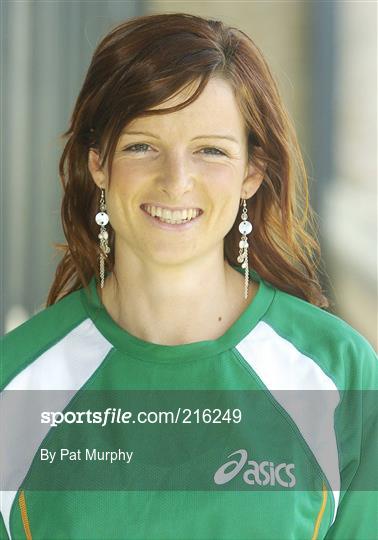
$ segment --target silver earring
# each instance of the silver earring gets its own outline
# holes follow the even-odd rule
[[[245,271],[245,277],[244,298],[247,299],[248,297],[249,274],[248,255],[248,248],[249,244],[246,235],[252,231],[252,224],[248,219],[247,208],[245,199],[243,199],[243,207],[241,217],[242,221],[239,225],[239,230],[242,235],[241,239],[239,242],[239,255],[236,260],[240,263],[242,263],[241,266]]]
[[[96,213],[95,219],[96,223],[100,226],[100,232],[98,235],[100,242],[100,254],[99,258],[100,272],[100,285],[102,289],[104,285],[105,269],[105,259],[110,251],[110,248],[108,244],[108,233],[105,228],[109,221],[109,217],[106,211],[106,207],[104,195],[104,191],[105,190],[101,189],[100,204],[100,212]]]

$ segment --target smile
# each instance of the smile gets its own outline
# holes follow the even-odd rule
[[[178,209],[172,210],[162,207],[146,204],[142,204],[141,208],[146,216],[151,221],[160,228],[168,230],[184,230],[190,227],[198,221],[203,212],[202,210],[198,208]]]
[[[175,224],[179,224],[187,222],[197,217],[203,211],[198,208],[176,209],[170,209],[163,207],[146,204],[147,205],[142,205],[142,209],[144,209],[147,213],[153,217],[157,217],[161,221],[166,223]]]

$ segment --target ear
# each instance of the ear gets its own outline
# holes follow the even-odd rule
[[[88,155],[88,168],[91,174],[93,180],[99,188],[103,188],[103,189],[107,188],[107,177],[104,171],[100,165],[100,156],[98,150],[91,148],[90,147]]]
[[[248,163],[246,175],[243,181],[242,188],[242,198],[249,199],[256,193],[260,186],[262,182],[264,177],[267,164],[261,160],[254,159],[254,161]]]

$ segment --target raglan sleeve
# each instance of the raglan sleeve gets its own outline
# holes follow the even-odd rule
[[[339,435],[339,452],[342,456],[340,471],[341,487],[340,498],[336,516],[326,535],[324,540],[378,540],[378,408],[377,404],[378,388],[378,358],[374,350],[368,342],[363,341],[358,349],[358,354],[354,354],[354,361],[351,365],[353,384],[354,389],[358,384],[359,390],[346,391],[343,399],[345,407],[340,412]]]
[[[0,512],[0,540],[9,540],[9,538],[4,522],[2,514]]]
[[[0,343],[0,394],[4,387],[4,381],[7,375],[6,370],[4,365],[5,355],[5,349],[4,344],[5,338],[1,336]],[[0,540],[10,540],[4,523],[4,519],[1,510],[0,513]],[[0,463],[0,483],[1,481],[0,489],[1,491],[2,487],[3,470]],[[3,495],[0,490],[0,497],[3,497]],[[2,420],[3,421],[0,414],[0,424]],[[2,502],[0,499],[0,507]]]

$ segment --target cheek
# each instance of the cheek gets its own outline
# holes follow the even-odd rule
[[[112,175],[109,183],[108,198],[113,206],[118,201],[128,201],[137,187],[136,176],[130,168],[125,166],[125,164],[121,161],[117,161],[113,164]]]
[[[149,177],[145,165],[139,164],[139,166],[132,163],[131,164],[125,160],[118,160],[113,165],[112,175],[110,184],[109,195],[113,201],[120,200],[124,206],[125,201],[131,202],[146,186],[146,181]]]
[[[240,200],[241,186],[242,183],[239,175],[236,174],[234,170],[227,167],[218,167],[217,170],[206,176],[206,186],[209,199],[214,201],[216,205],[224,214],[227,219],[231,219],[236,214]]]
[[[128,209],[133,196],[133,184],[130,178],[120,178],[119,176],[113,175],[107,195],[106,200],[107,209],[112,227],[116,230],[117,228],[117,224],[124,221],[126,216],[130,213]]]
[[[206,163],[201,166],[201,177],[211,189],[212,186],[225,193],[229,193],[234,194],[237,189],[241,185],[242,174],[237,167],[229,163],[213,163],[212,164]]]

